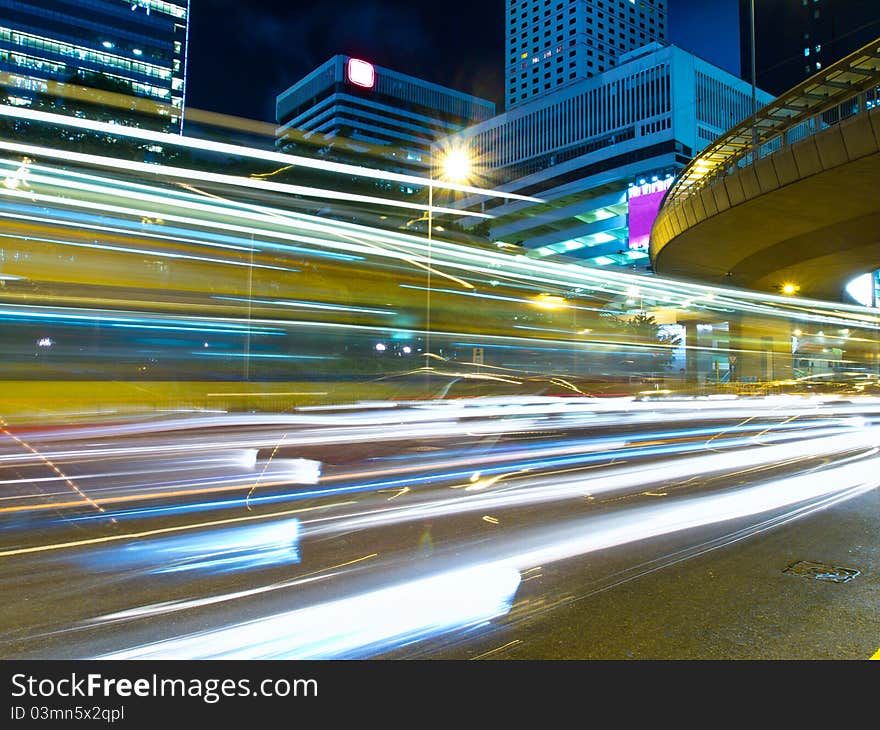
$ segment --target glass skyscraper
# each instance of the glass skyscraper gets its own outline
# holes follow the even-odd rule
[[[468,198],[455,202],[462,209],[492,213],[491,238],[522,247],[525,255],[535,258],[561,258],[590,266],[632,269],[648,265],[651,228],[663,195],[681,169],[723,133],[751,114],[751,86],[742,79],[680,48],[655,43],[616,57],[616,67],[532,100],[443,141],[446,146],[467,149],[493,187],[543,199],[538,203]],[[772,95],[757,89],[759,107],[771,101]],[[463,218],[457,221],[466,228],[478,224],[478,220]]]
[[[598,75],[616,66],[620,56],[653,42],[665,42],[667,38],[667,0],[507,0],[506,15],[505,102],[509,109],[572,83]]]
[[[305,135],[335,147],[337,156],[348,150],[350,160],[365,162],[372,157],[391,170],[423,173],[429,170],[431,145],[437,140],[457,132],[468,126],[491,118],[496,113],[493,102],[344,55],[336,55],[279,95],[276,100],[277,145],[280,150],[294,151],[296,142],[302,143]]]
[[[156,101],[155,112],[164,118],[161,126],[172,132],[181,129],[184,107],[189,8],[190,0],[0,0],[0,81],[10,103],[23,106],[31,103],[35,95],[53,95],[61,91],[56,82],[82,87],[97,87]],[[64,102],[65,107],[82,108],[81,104],[69,97]]]
[[[876,39],[880,34],[880,4],[875,0],[754,0],[756,77],[757,85],[775,94],[782,94],[828,66]],[[739,0],[741,64],[743,78],[750,81],[752,74],[751,1]]]

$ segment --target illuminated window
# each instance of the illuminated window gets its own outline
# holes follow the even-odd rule
[[[372,64],[358,59],[351,58],[348,62],[347,69],[347,76],[350,83],[365,88],[373,88],[375,84],[375,70]]]
[[[170,15],[176,18],[182,19],[186,18],[186,8],[178,6],[173,3],[162,0],[131,0],[131,10],[144,9],[148,15],[151,10]]]
[[[0,26],[0,39],[24,48],[47,52],[62,56],[72,57],[82,61],[97,64],[110,69],[115,69],[133,72],[162,79],[169,79],[171,75],[171,69],[136,61],[111,53],[94,51],[88,48],[65,43]]]

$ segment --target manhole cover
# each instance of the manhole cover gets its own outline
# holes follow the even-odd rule
[[[787,568],[782,572],[814,579],[838,583],[842,583],[850,581],[861,572],[858,570],[834,566],[830,566],[819,563],[807,561],[797,561]]]

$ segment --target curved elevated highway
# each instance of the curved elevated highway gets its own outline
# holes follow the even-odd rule
[[[880,267],[880,38],[782,95],[708,147],[682,173],[665,198],[652,232],[651,255],[654,268],[659,274],[767,291],[782,291],[819,299],[849,301],[844,286],[855,277]]]

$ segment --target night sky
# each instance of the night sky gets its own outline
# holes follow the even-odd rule
[[[263,121],[274,121],[274,97],[336,53],[357,56],[386,67],[495,101],[500,112],[503,108],[504,42],[505,0],[435,0],[420,2],[416,0],[318,0],[311,2],[292,0],[192,0],[189,54],[187,104],[192,107]],[[738,75],[739,64],[737,0],[668,0],[670,41]]]

